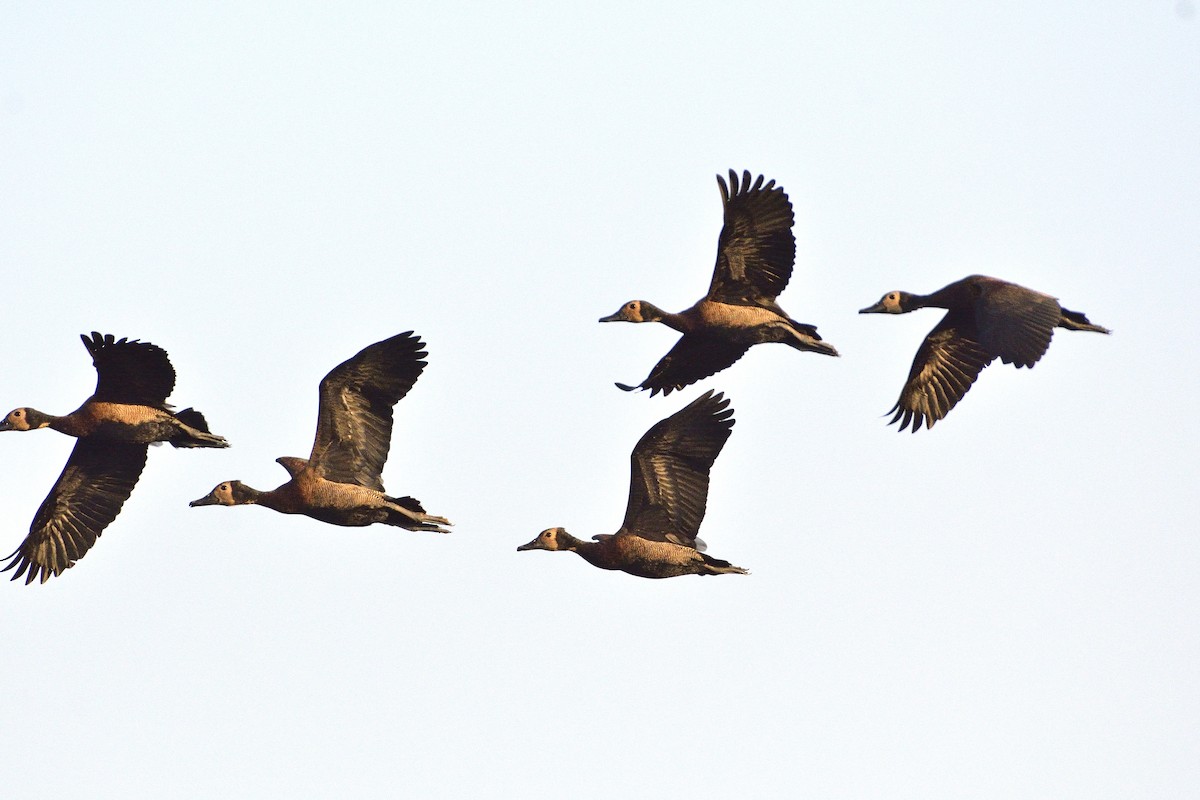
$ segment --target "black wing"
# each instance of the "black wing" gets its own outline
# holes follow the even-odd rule
[[[631,454],[631,483],[626,513],[621,530],[649,540],[668,541],[694,547],[697,533],[705,513],[710,469],[729,436],[734,422],[728,400],[710,390],[680,411],[656,424],[641,438]]]
[[[691,334],[683,336],[669,352],[659,361],[645,380],[636,387],[618,383],[618,387],[626,391],[633,391],[637,389],[651,389],[651,397],[661,391],[665,396],[727,368],[737,361],[749,349],[749,345],[736,343],[721,339]]]
[[[983,368],[993,360],[994,356],[986,351],[977,340],[975,326],[963,312],[949,312],[923,341],[916,354],[906,383],[896,404],[889,412],[896,412],[889,425],[901,420],[900,431],[911,425],[914,433],[924,424],[930,428],[947,414],[967,392]]]
[[[314,444],[309,461],[326,479],[337,482],[355,484],[383,491],[381,473],[390,449],[393,420],[393,407],[413,386],[426,365],[422,341],[410,331],[370,345],[329,372],[320,383],[319,416]]]
[[[16,568],[12,581],[26,575],[26,585],[38,578],[43,582],[69,568],[93,546],[103,530],[114,520],[139,479],[146,460],[147,445],[89,439],[79,439],[61,475],[35,515],[29,534],[17,550],[10,554],[10,562],[3,571]]]
[[[112,334],[91,333],[91,338],[81,335],[81,339],[92,358],[98,377],[93,399],[98,401],[163,407],[174,386],[175,374],[165,351],[154,344],[123,338],[116,340]]]
[[[796,249],[793,231],[794,215],[789,199],[781,187],[776,187],[773,180],[765,184],[761,175],[752,183],[750,172],[744,172],[740,186],[735,172],[730,170],[730,187],[717,175],[724,206],[724,224],[719,240],[717,260],[707,299],[730,304],[760,306],[786,316],[774,301],[787,285],[792,273]]]
[[[1001,281],[983,283],[983,290],[976,304],[976,317],[980,344],[1004,363],[1011,363],[1019,367],[1032,367],[1048,349],[1054,329],[1062,317],[1062,309],[1054,297],[1014,284]]]

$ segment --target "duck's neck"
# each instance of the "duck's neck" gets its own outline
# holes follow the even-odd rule
[[[236,499],[237,505],[249,505],[254,504],[274,508],[273,499],[270,492],[264,492],[241,483]]]
[[[903,311],[907,312],[929,307],[948,308],[949,306],[945,299],[940,297],[941,291],[926,295],[922,295],[908,294],[904,299],[902,307]]]
[[[80,421],[70,415],[64,416],[55,416],[39,412],[39,416],[34,425],[34,429],[46,427],[71,436],[80,437],[87,433],[87,429]]]
[[[605,569],[610,569],[614,568],[609,564],[610,559],[607,555],[606,551],[602,546],[602,542],[590,541],[579,541],[577,546],[572,548],[573,551],[593,566]]]
[[[560,549],[568,550],[576,553],[595,566],[601,554],[601,541],[581,540],[562,530],[558,536]]]
[[[687,319],[680,314],[664,312],[662,317],[658,321],[677,331],[682,333],[686,333],[690,332],[691,327],[688,323]]]
[[[647,321],[659,322],[681,333],[688,333],[691,329],[688,318],[682,313],[674,313],[665,311],[649,303],[643,302],[643,315]]]
[[[623,560],[618,550],[609,543],[613,540],[607,538],[600,541],[583,541],[575,540],[572,549],[590,564],[595,567],[608,570],[623,570]]]
[[[564,530],[559,532],[557,537],[562,549],[578,552],[588,549],[592,545],[599,544],[596,542],[580,540]]]
[[[926,295],[908,295],[905,304],[906,310],[920,308],[933,307],[945,309],[951,309],[970,306],[978,297],[978,285],[980,276],[972,276],[952,283],[933,293]]]

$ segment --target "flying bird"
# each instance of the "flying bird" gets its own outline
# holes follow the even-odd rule
[[[925,296],[901,291],[888,292],[877,304],[860,310],[860,314],[876,313],[901,314],[927,307],[947,309],[947,313],[925,338],[918,350],[900,397],[888,413],[896,412],[888,424],[901,423],[899,431],[910,426],[914,434],[924,424],[930,428],[961,400],[984,368],[997,357],[1005,364],[1032,368],[1048,348],[1055,327],[1108,334],[1110,330],[1090,322],[1084,314],[1062,308],[1054,297],[996,278],[972,275]]]
[[[48,427],[78,439],[61,475],[36,513],[28,535],[13,554],[3,572],[16,568],[12,581],[26,575],[26,585],[39,578],[42,583],[64,571],[85,555],[105,528],[114,521],[138,480],[146,462],[148,445],[167,441],[175,447],[227,448],[225,438],[211,434],[202,413],[190,408],[176,412],[165,402],[175,385],[175,373],[165,351],[154,344],[92,332],[90,337],[80,335],[97,371],[96,391],[78,409],[65,416],[53,416],[28,407],[13,409],[0,423],[0,431],[28,431]]]
[[[441,526],[452,524],[445,518],[428,514],[416,498],[385,495],[381,474],[391,445],[394,405],[409,392],[426,366],[423,342],[410,331],[370,345],[331,370],[320,382],[318,420],[313,448],[308,458],[282,457],[275,460],[289,472],[291,480],[271,491],[260,491],[235,480],[219,483],[209,494],[190,503],[192,507],[211,505],[260,505],[285,514],[301,514],[329,524],[357,527],[380,523],[417,531],[449,532]]]
[[[775,300],[789,283],[795,258],[794,217],[791,203],[782,188],[744,171],[740,184],[736,172],[729,170],[729,185],[719,174],[717,178],[724,208],[724,219],[712,281],[705,297],[681,313],[669,313],[643,300],[628,301],[616,313],[600,318],[599,322],[660,322],[684,334],[637,387],[616,383],[622,390],[649,389],[652,396],[661,391],[664,396],[733,365],[753,345],[777,341],[798,349],[837,357],[838,351],[819,337],[815,326],[792,320]]]
[[[596,535],[592,541],[579,540],[560,527],[549,528],[516,550],[574,551],[594,566],[647,578],[663,578],[685,575],[746,574],[747,570],[706,555],[704,543],[696,537],[705,512],[711,466],[730,435],[734,422],[733,411],[723,396],[709,391],[680,411],[652,426],[635,447],[631,456],[631,483],[624,521],[617,533]]]

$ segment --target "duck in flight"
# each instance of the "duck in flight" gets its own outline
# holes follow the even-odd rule
[[[426,365],[422,341],[410,331],[370,345],[331,370],[320,382],[318,420],[314,444],[308,459],[284,456],[275,460],[290,473],[291,480],[271,491],[259,491],[236,480],[219,483],[209,494],[190,503],[192,507],[211,505],[261,505],[281,513],[304,515],[330,524],[352,527],[381,523],[411,530],[447,533],[448,519],[428,514],[415,498],[386,495],[380,475],[389,453],[393,423],[393,406],[410,391]]]
[[[914,434],[924,424],[930,428],[941,419],[963,398],[984,367],[999,357],[1003,363],[1032,368],[1047,350],[1055,328],[1109,334],[1110,330],[1090,322],[1084,314],[1062,308],[1054,297],[996,278],[972,275],[925,296],[901,291],[888,292],[877,304],[860,310],[860,314],[878,313],[901,314],[928,307],[947,309],[947,313],[925,338],[918,350],[900,397],[888,413],[896,412],[888,424],[899,422],[901,431],[910,426]]]
[[[724,224],[719,238],[717,260],[707,295],[682,313],[669,313],[643,300],[628,301],[616,313],[600,318],[599,322],[660,322],[684,334],[638,387],[617,383],[622,390],[649,389],[652,396],[661,391],[664,396],[733,365],[752,345],[779,341],[799,350],[837,356],[837,350],[819,337],[815,326],[792,320],[775,300],[789,283],[795,258],[794,217],[791,203],[782,188],[744,171],[740,184],[735,172],[730,169],[728,186],[722,176],[717,176],[724,209]]]
[[[598,568],[621,571],[644,578],[663,578],[685,575],[747,574],[747,570],[707,555],[697,533],[706,510],[710,469],[731,433],[734,420],[728,399],[709,391],[680,411],[652,426],[634,448],[631,458],[631,482],[624,523],[616,533],[594,536],[592,541],[579,540],[560,527],[547,529],[517,550],[573,551]]]
[[[36,513],[27,537],[11,555],[4,571],[15,569],[12,580],[26,576],[26,585],[39,578],[41,583],[71,567],[88,552],[106,527],[113,522],[138,481],[145,464],[150,443],[168,442],[175,447],[227,448],[225,438],[211,434],[202,413],[190,408],[175,413],[165,401],[174,388],[175,374],[166,352],[154,344],[92,332],[91,337],[80,336],[98,373],[95,392],[78,409],[65,416],[55,416],[27,407],[13,409],[0,423],[0,431],[25,431],[50,428],[78,439],[61,475]]]

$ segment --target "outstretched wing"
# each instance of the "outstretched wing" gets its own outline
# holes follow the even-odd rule
[[[93,331],[90,338],[84,335],[80,337],[92,358],[97,372],[97,384],[93,399],[98,401],[163,407],[174,386],[175,374],[165,350],[153,344],[125,338],[117,339],[111,334],[102,334]]]
[[[692,334],[683,335],[669,352],[659,361],[645,380],[636,387],[618,383],[618,387],[626,391],[633,391],[637,389],[650,389],[652,397],[660,391],[664,396],[727,368],[737,361],[749,349],[749,345],[736,343],[721,339]]]
[[[753,181],[749,172],[745,170],[740,185],[734,170],[729,170],[730,185],[717,175],[724,206],[724,224],[719,240],[717,259],[707,298],[722,303],[761,306],[786,316],[774,301],[787,285],[792,273],[796,250],[793,230],[794,217],[791,203],[781,187],[776,187],[773,180],[765,184],[761,175]]]
[[[976,303],[976,316],[980,344],[1004,363],[1014,364],[1018,367],[1032,367],[1048,349],[1054,329],[1062,317],[1062,310],[1056,298],[1012,283],[996,280],[982,284],[983,291]]]
[[[16,569],[12,581],[26,575],[26,585],[39,577],[41,582],[60,574],[85,555],[105,528],[114,520],[139,479],[146,460],[147,445],[91,439],[79,439],[61,475],[35,515],[29,534],[17,550],[10,554],[10,561],[3,571]]]
[[[381,473],[390,449],[393,420],[393,407],[413,386],[426,365],[422,341],[410,331],[370,345],[329,372],[320,383],[319,415],[315,439],[309,462],[328,480],[359,485],[383,491]]]
[[[967,392],[980,373],[994,358],[978,341],[974,326],[965,313],[949,312],[927,336],[917,351],[906,383],[896,404],[889,412],[896,412],[889,425],[901,420],[900,431],[910,426],[914,433],[924,424],[930,428],[947,414]]]
[[[631,481],[626,513],[621,530],[649,540],[666,541],[694,547],[698,530],[705,513],[710,469],[729,436],[734,422],[728,400],[710,390],[680,411],[656,424],[641,438],[631,454]]]

